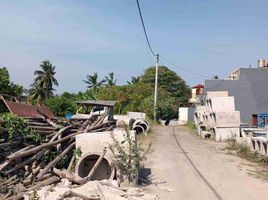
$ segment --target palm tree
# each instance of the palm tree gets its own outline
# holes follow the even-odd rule
[[[83,80],[88,86],[87,85],[88,89],[95,91],[93,92],[96,92],[106,81],[104,80],[98,81],[98,74],[96,72],[92,75],[88,75],[86,76],[86,80]]]
[[[54,76],[56,74],[55,70],[55,66],[53,66],[51,62],[47,60],[45,60],[40,64],[41,70],[36,70],[34,73],[34,75],[38,76],[34,79],[35,84],[39,87],[44,90],[45,98],[49,98],[49,97],[53,96],[53,85],[58,86],[58,82]]]
[[[31,101],[35,101],[39,103],[44,102],[44,101],[46,98],[45,90],[42,88],[40,86],[37,82],[34,82],[31,86],[31,87],[28,92],[29,92],[29,100]]]
[[[108,74],[110,75],[109,76],[105,76],[105,79],[107,83],[106,85],[109,87],[115,86],[116,85],[116,81],[118,80],[114,79],[114,73],[112,72]]]
[[[127,82],[130,86],[132,84],[136,84],[140,81],[140,77],[131,77],[131,81],[127,81]]]

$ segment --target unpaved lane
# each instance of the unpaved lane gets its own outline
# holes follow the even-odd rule
[[[151,174],[152,184],[144,187],[151,192],[159,195],[160,199],[169,200],[183,199],[192,200],[201,200],[206,199],[210,200],[231,199],[241,199],[245,200],[264,199],[268,199],[268,183],[260,180],[248,175],[248,170],[252,170],[251,167],[241,164],[241,159],[235,157],[218,150],[211,144],[201,139],[190,133],[188,129],[184,127],[160,126],[155,126],[153,129],[153,145],[151,151],[148,156],[145,166],[151,169]]]

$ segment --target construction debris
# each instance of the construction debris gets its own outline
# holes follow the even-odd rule
[[[97,112],[92,112],[89,114],[77,114],[67,121],[63,121],[56,118],[48,110],[40,109],[34,106],[22,105],[18,102],[10,102],[2,98],[5,104],[11,106],[10,112],[14,113],[18,107],[22,107],[24,116],[27,121],[28,128],[39,134],[41,138],[41,142],[31,141],[30,143],[18,137],[11,141],[6,140],[7,131],[4,127],[6,121],[0,121],[0,150],[1,154],[0,159],[0,174],[2,178],[0,184],[0,199],[71,199],[129,199],[133,200],[138,199],[157,199],[157,196],[152,196],[139,189],[123,189],[118,187],[117,181],[113,180],[116,176],[116,171],[113,165],[113,155],[107,150],[112,143],[111,132],[120,143],[124,140],[123,136],[125,132],[122,128],[116,128],[116,121],[113,117],[113,110],[114,102],[96,101],[84,101],[78,102],[79,105],[90,106],[98,106]],[[150,128],[148,124],[145,120],[137,119],[133,122],[133,127],[140,127],[143,133]],[[30,106],[32,112],[27,113]],[[135,139],[135,132],[133,138]]]
[[[71,182],[66,179],[62,179],[61,182],[55,185],[45,186],[37,191],[31,191],[22,195],[26,199],[33,199],[33,197],[38,198],[41,200],[51,199],[55,200],[62,199],[72,199],[81,200],[85,199],[96,200],[159,200],[158,196],[145,193],[144,189],[136,188],[122,188],[118,187],[117,182],[109,180],[95,181],[90,181],[81,186],[77,186],[72,184]]]
[[[114,120],[108,121],[104,121],[105,115],[93,115],[89,118],[77,120],[71,120],[63,126],[62,124],[58,124],[56,120],[49,118],[50,117],[41,111],[38,112],[40,116],[33,118],[26,118],[28,123],[28,127],[35,130],[41,135],[46,137],[42,137],[43,142],[39,144],[32,141],[31,144],[24,143],[18,137],[16,141],[6,141],[5,134],[1,134],[0,150],[3,155],[1,156],[0,173],[3,178],[1,181],[0,189],[2,197],[6,198],[10,196],[15,197],[22,192],[38,189],[46,185],[56,183],[60,181],[60,177],[53,172],[52,167],[59,166],[67,169],[72,159],[75,146],[75,136],[87,132],[98,132],[112,130],[114,129],[116,123]],[[90,180],[91,176],[87,179]]]
[[[129,125],[129,128],[137,133],[137,134],[142,133],[147,134],[147,133],[150,129],[149,123],[148,122],[145,118],[145,113],[137,112],[128,112],[127,115],[115,115],[114,117],[117,121],[117,126],[121,127],[125,125],[125,124]]]

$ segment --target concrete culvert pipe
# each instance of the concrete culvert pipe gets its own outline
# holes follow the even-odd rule
[[[136,132],[139,133],[143,132],[144,133],[148,131],[149,129],[149,127],[148,122],[147,122],[144,120],[139,119],[137,120],[133,123],[133,130],[136,130]],[[140,127],[144,128],[143,129],[141,132]],[[139,130],[137,132],[136,128],[137,129]]]
[[[148,130],[148,125],[144,122],[140,122],[136,125],[142,126],[145,132]]]
[[[94,153],[92,154],[88,154],[82,157],[79,161],[76,167],[76,172],[79,177],[83,178],[87,176],[89,176],[88,175],[96,162],[101,155],[97,154],[99,153]],[[99,166],[96,170],[91,179],[92,180],[98,180],[109,179],[113,179],[115,174],[115,170],[111,163],[112,162],[109,162],[108,158],[104,158],[101,162]]]
[[[135,125],[133,128],[133,130],[135,130],[137,134],[142,133],[146,132],[145,131],[143,127],[139,125]]]

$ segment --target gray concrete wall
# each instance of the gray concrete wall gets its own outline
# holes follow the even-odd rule
[[[220,80],[222,79],[214,80],[205,80],[205,91],[221,91],[225,90],[229,92],[229,96],[235,96],[235,104],[236,110],[240,111],[241,115],[241,122],[251,123],[252,114],[264,113],[268,113],[268,68],[240,68],[240,80]]]
[[[188,113],[188,120],[190,121],[194,121],[194,118],[195,108],[191,108],[190,106]]]

